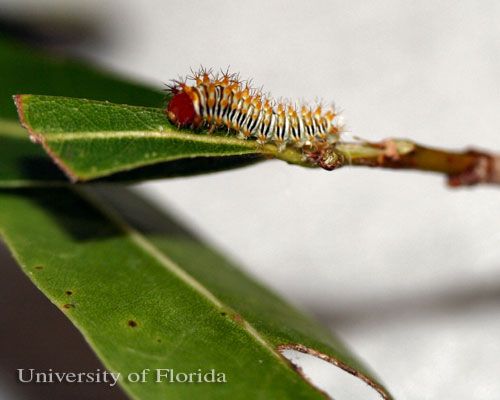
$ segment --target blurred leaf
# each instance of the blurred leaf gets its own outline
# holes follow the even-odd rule
[[[91,99],[151,107],[162,107],[165,101],[165,94],[158,90],[139,84],[129,82],[113,73],[103,71],[87,63],[78,62],[55,54],[49,55],[38,51],[0,36],[0,117],[10,120],[17,120],[17,113],[12,101],[12,95],[19,93],[43,94],[47,95],[92,98]]]
[[[63,173],[57,168],[49,157],[45,153],[41,147],[31,143],[27,137],[26,132],[17,122],[4,122],[0,123],[0,187],[16,187],[30,185],[41,185],[45,186],[62,184],[67,180]]]
[[[323,394],[309,385],[280,353],[279,349],[292,348],[309,352],[339,365],[369,382],[385,396],[389,396],[364,367],[329,332],[248,277],[169,218],[160,213],[140,198],[122,188],[86,188],[81,196],[66,188],[0,190],[0,232],[18,262],[33,281],[75,324],[110,370],[121,373],[122,377],[149,367],[151,374],[145,383],[133,384],[122,378],[121,384],[133,397],[141,399],[222,399],[322,399]],[[227,384],[155,383],[154,375],[157,368],[171,368],[178,372],[216,371],[225,373]],[[105,209],[95,204],[107,204]]]

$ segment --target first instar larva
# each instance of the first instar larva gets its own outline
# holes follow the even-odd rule
[[[274,143],[280,151],[289,146],[312,149],[320,149],[338,141],[339,136],[343,129],[343,120],[333,106],[325,109],[320,105],[310,107],[305,105],[297,106],[289,103],[273,101],[237,78],[235,74],[223,73],[217,76],[205,71],[199,71],[186,80],[173,82],[168,88],[172,96],[167,106],[166,113],[170,121],[177,126],[194,128],[207,127],[211,130],[224,126],[242,139],[255,138],[259,144]]]

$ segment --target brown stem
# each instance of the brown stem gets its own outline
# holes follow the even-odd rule
[[[494,184],[500,184],[500,155],[495,155],[480,151],[472,150],[461,152],[456,152],[434,149],[419,145],[409,141],[391,139],[376,143],[363,142],[359,143],[341,144],[322,153],[318,161],[319,165],[326,169],[333,169],[345,165],[352,165],[399,169],[411,169],[443,173],[447,175],[449,185],[454,187],[472,185],[481,183]]]

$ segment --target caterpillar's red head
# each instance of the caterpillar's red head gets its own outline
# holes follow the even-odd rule
[[[193,102],[190,95],[185,91],[181,89],[176,92],[168,104],[166,111],[165,111],[168,117],[171,122],[179,127],[187,127],[191,126],[196,125],[198,119],[195,110]]]

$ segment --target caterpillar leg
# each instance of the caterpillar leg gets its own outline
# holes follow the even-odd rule
[[[243,129],[238,132],[237,137],[241,139],[246,140],[251,136],[251,132],[247,129]]]
[[[210,124],[207,131],[207,135],[208,133],[209,135],[213,134],[217,127],[215,124]]]

